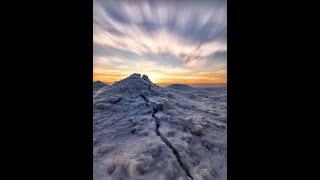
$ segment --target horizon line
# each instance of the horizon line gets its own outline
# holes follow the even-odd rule
[[[200,84],[202,83],[196,84],[184,83],[180,83],[176,82],[178,83],[153,83],[155,84],[163,87],[175,84],[181,84],[190,86],[195,87],[227,87],[227,83],[222,83],[206,84]],[[93,80],[93,82],[95,82],[99,81],[104,83],[110,85],[114,84],[116,81],[112,82],[108,82],[101,80]]]

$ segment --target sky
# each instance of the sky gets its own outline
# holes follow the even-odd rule
[[[196,86],[206,86],[222,84],[226,84],[227,80],[227,11],[226,0],[200,0],[198,1],[179,0],[93,0],[93,81],[99,80],[109,84],[122,79],[133,73],[147,74],[152,81],[160,85],[179,84],[186,84]]]

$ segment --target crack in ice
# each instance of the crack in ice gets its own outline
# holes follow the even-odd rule
[[[160,124],[159,119],[154,115],[159,111],[155,108],[153,108],[153,111],[152,116],[155,121],[156,126],[155,131],[157,136],[159,136],[162,141],[171,149],[177,160],[180,166],[185,172],[188,177],[192,179],[194,179],[193,178],[190,173],[188,169],[189,169],[187,165],[183,162],[181,156],[177,150],[169,140],[161,134],[159,130]],[[147,104],[148,103],[151,107],[150,102],[147,97],[146,97],[142,94],[139,95],[144,99],[144,100]]]

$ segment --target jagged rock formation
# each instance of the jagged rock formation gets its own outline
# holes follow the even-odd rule
[[[94,113],[93,122],[93,138],[94,180],[113,179],[117,180],[126,179],[138,180],[147,179],[165,180],[178,179],[226,179],[226,110],[226,91],[219,89],[194,89],[192,99],[189,94],[174,90],[170,88],[163,88],[156,85],[145,75],[137,74],[132,75],[112,85],[99,89],[94,96],[93,109]]]

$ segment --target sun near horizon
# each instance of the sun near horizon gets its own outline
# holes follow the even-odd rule
[[[156,75],[152,75],[152,73],[141,73],[137,72],[142,75],[143,74],[147,75],[152,82],[158,85],[163,86],[167,86],[173,84],[183,84],[198,87],[222,86],[227,86],[227,82],[225,82],[224,78],[218,79],[220,78],[210,77],[202,77],[200,78],[196,76],[190,76],[192,77],[187,76],[181,77],[177,77],[177,79],[175,79],[171,77],[160,76]],[[120,74],[122,75],[117,75],[107,76],[101,75],[103,76],[95,75],[93,78],[93,82],[97,81],[101,81],[102,82],[110,85],[127,77],[131,75],[132,74],[124,74],[126,75]]]
[[[111,84],[124,78],[133,73],[145,74],[149,76],[150,80],[159,85],[165,86],[171,84],[184,84],[194,86],[204,86],[227,85],[227,18],[226,5],[217,1],[201,1],[195,3],[191,1],[146,1],[133,2],[131,1],[93,1],[93,81],[100,81]]]

